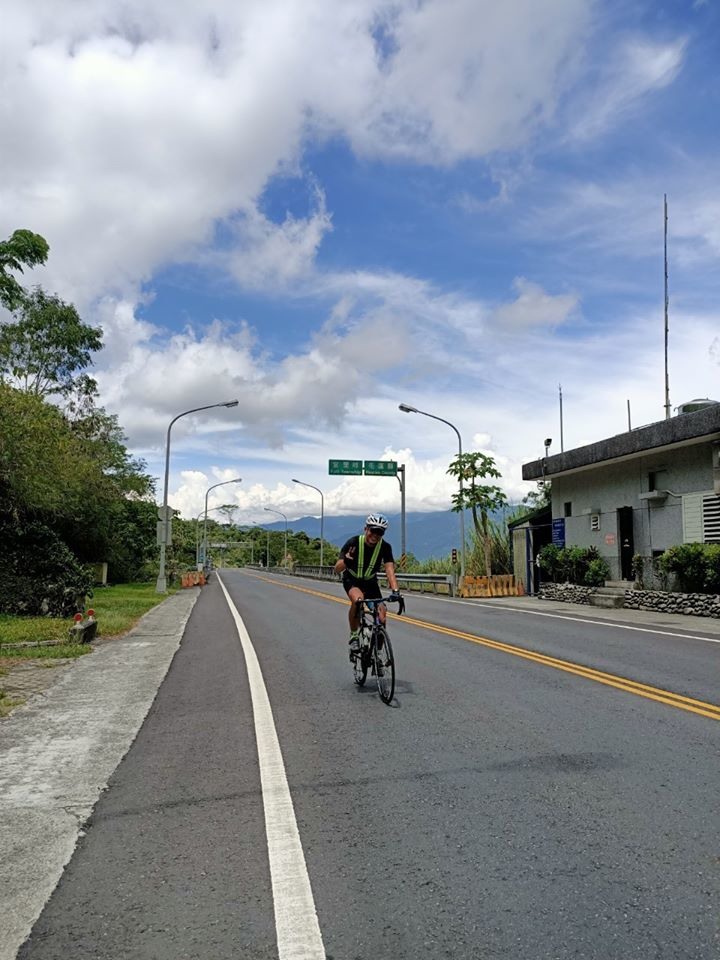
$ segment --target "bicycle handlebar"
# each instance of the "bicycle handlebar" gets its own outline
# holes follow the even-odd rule
[[[368,599],[364,598],[361,600],[355,601],[359,604],[365,604],[369,606],[376,606],[381,603],[385,603],[389,602],[394,603],[398,603],[398,616],[402,616],[405,610],[405,602],[403,596],[388,596],[384,598],[382,597],[378,599]]]

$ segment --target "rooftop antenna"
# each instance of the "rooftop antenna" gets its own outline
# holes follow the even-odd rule
[[[559,400],[560,422],[560,443],[561,453],[564,452],[563,422],[563,406],[562,389],[562,385],[560,384],[558,385],[559,391]]]
[[[667,196],[665,193],[664,198],[664,288],[665,292],[664,301],[664,350],[665,372],[665,418],[669,419],[671,415],[669,388],[668,359],[668,308],[669,304],[668,287],[667,233],[668,223],[667,200]]]

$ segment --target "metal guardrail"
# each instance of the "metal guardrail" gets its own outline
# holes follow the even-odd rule
[[[452,574],[407,574],[396,570],[396,575],[399,585],[421,592],[429,592],[454,596],[456,592],[456,581]],[[333,567],[307,566],[296,565],[293,569],[278,567],[270,568],[274,572],[325,580],[335,581],[339,579]],[[387,577],[381,573],[378,577],[380,582],[387,583]]]

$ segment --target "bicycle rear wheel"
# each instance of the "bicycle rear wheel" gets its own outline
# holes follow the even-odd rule
[[[389,637],[385,628],[380,626],[376,628],[372,650],[374,670],[379,694],[381,699],[387,704],[391,702],[394,694],[395,678],[395,665],[392,647]]]

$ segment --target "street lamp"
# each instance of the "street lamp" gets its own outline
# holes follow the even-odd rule
[[[287,563],[287,546],[288,524],[287,516],[283,513],[277,510],[270,508],[265,507],[264,510],[267,512],[271,512],[279,515],[284,518],[285,522],[285,529],[284,552],[284,556],[285,566]]]
[[[235,400],[207,405],[185,411],[177,415],[171,420],[167,430],[163,503],[163,514],[161,520],[163,525],[160,552],[159,572],[156,587],[156,593],[163,593],[167,592],[167,586],[165,570],[166,546],[168,538],[168,496],[169,474],[170,443],[171,429],[174,423],[179,419],[190,414],[213,408],[222,407],[230,408],[238,406],[239,400]]]
[[[459,479],[460,500],[461,508],[459,512],[460,520],[461,546],[461,569],[460,573],[462,581],[465,575],[466,562],[464,518],[462,470],[462,441],[461,436],[456,426],[449,421],[437,416],[418,409],[408,404],[400,403],[399,408],[402,412],[420,414],[444,423],[454,430],[458,438],[460,462]]]
[[[321,513],[320,536],[321,543],[320,546],[320,566],[323,567],[323,549],[324,527],[324,497],[322,491],[317,487],[311,484],[293,478],[291,482],[309,487],[315,490],[320,494],[321,500]]]
[[[232,483],[241,482],[243,478],[235,478],[231,480],[220,482],[209,487],[206,492],[205,499],[204,524],[203,545],[203,553],[204,551],[203,563],[207,565],[207,553],[208,549],[207,538],[207,524],[208,502],[209,493],[216,488],[223,485]]]
[[[196,529],[196,566],[200,569],[199,552],[199,546],[200,542],[199,533],[199,524],[200,520],[203,516],[203,511],[201,511],[195,519]],[[209,513],[220,508],[210,508],[208,511]]]

